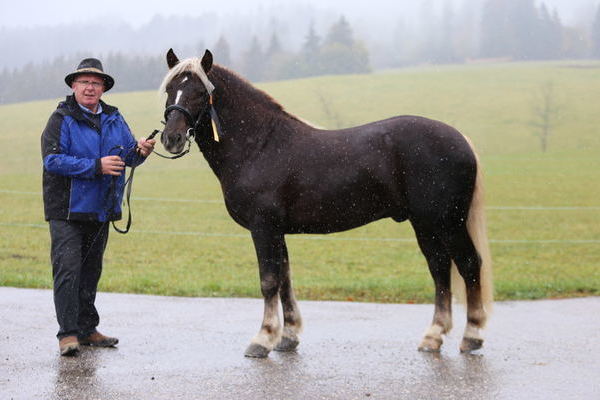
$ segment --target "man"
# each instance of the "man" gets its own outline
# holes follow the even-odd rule
[[[100,101],[101,95],[114,86],[114,79],[103,71],[102,63],[96,58],[88,58],[81,61],[76,71],[65,76],[65,82],[74,91],[57,108],[50,117],[41,139],[43,163],[43,191],[45,218],[49,222],[54,288],[54,300],[59,329],[58,334],[60,355],[77,355],[81,344],[112,348],[119,340],[102,334],[95,329],[99,323],[99,317],[94,304],[102,267],[103,256],[108,237],[109,221],[119,220],[121,216],[120,206],[123,193],[125,166],[138,166],[153,150],[155,141],[142,138],[136,142],[118,109]]]

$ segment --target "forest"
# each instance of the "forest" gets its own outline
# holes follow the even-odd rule
[[[343,15],[339,15],[327,25],[317,24],[307,17],[297,19],[308,21],[302,32],[295,24],[293,36],[283,19],[270,18],[270,26],[243,32],[223,28],[218,34],[214,28],[206,35],[185,34],[187,27],[198,26],[202,17],[156,16],[148,25],[136,29],[122,26],[106,33],[106,41],[88,51],[77,50],[11,66],[8,57],[0,72],[0,104],[60,97],[69,91],[63,83],[64,76],[73,70],[82,58],[92,56],[101,58],[105,68],[117,81],[114,91],[131,91],[157,88],[165,72],[164,54],[169,47],[187,56],[201,55],[207,47],[213,52],[216,62],[233,69],[252,82],[273,81],[323,75],[365,73],[375,70],[434,64],[459,64],[477,62],[600,59],[600,4],[596,9],[591,26],[572,26],[564,24],[558,11],[533,0],[478,0],[456,7],[448,2],[439,12],[423,8],[416,26],[400,18],[389,31],[389,37],[374,38]],[[39,44],[46,40],[60,41],[71,40],[76,43],[80,27],[75,25],[56,28],[45,35],[38,35],[35,44],[22,38],[17,31],[1,28],[0,33],[6,40],[0,46],[0,51],[25,57],[29,54],[46,54]],[[145,41],[134,50],[117,44]],[[173,26],[178,26],[180,30],[173,32]]]

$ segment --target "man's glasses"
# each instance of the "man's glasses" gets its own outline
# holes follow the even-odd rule
[[[99,82],[86,80],[77,80],[75,82],[87,87],[89,85],[96,89],[104,86],[104,84],[103,82]]]

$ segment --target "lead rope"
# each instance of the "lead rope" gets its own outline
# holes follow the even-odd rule
[[[116,224],[114,220],[111,222],[114,229],[119,233],[124,234],[128,233],[132,224],[131,197],[134,173],[137,166],[132,166],[128,177],[125,182],[124,186],[126,186],[125,198],[128,211],[128,216],[126,226],[124,229],[120,229]],[[188,146],[184,151],[172,157],[163,155],[153,150],[153,153],[163,158],[170,159],[176,159],[182,157],[190,151],[192,134],[188,131],[187,140]],[[111,185],[108,194],[108,196],[112,198],[113,203],[110,212],[112,213],[116,205],[117,194],[116,192],[117,180],[118,176],[114,176],[111,181]],[[153,139],[160,131],[155,129],[147,138],[146,140]],[[118,149],[123,150],[122,146],[116,146],[111,150]]]
[[[209,94],[209,102],[211,123],[211,127],[213,134],[213,139],[218,143],[222,134],[221,125],[213,103],[213,93],[214,87],[206,77],[206,80],[201,78]],[[125,229],[121,229],[116,226],[115,221],[111,221],[114,229],[119,233],[124,234],[128,233],[132,223],[132,215],[130,202],[130,198],[132,190],[133,178],[136,166],[132,166],[129,177],[125,180],[126,192],[126,200],[128,211],[128,219]],[[200,122],[200,115],[194,126],[189,128],[186,134],[187,148],[174,156],[166,156],[153,150],[153,153],[160,157],[167,159],[177,159],[184,156],[190,151],[191,145],[191,138],[194,137]],[[117,175],[111,180],[111,187],[108,191],[110,196],[112,191],[113,204],[112,208],[114,211],[116,198],[116,181]],[[187,118],[191,119],[191,116],[187,110],[180,107],[169,106],[184,113]],[[155,129],[145,140],[153,139],[157,134],[162,132]],[[115,146],[111,151],[116,148],[123,150],[122,146]],[[165,110],[165,120],[166,120],[169,109]],[[161,121],[164,125],[165,121]]]
[[[119,233],[124,234],[128,233],[132,223],[132,215],[130,201],[130,197],[132,189],[133,178],[135,169],[138,166],[132,166],[129,176],[126,180],[124,186],[126,186],[126,200],[128,211],[128,217],[125,229],[118,228],[114,220],[111,221],[113,228]],[[106,214],[108,219],[111,215],[112,216],[116,207],[117,191],[117,182],[118,176],[113,176],[107,196],[112,199],[112,204],[107,206]],[[109,155],[114,149],[119,149],[120,153],[124,150],[122,146],[115,146],[109,151]],[[126,157],[120,157],[124,160]]]

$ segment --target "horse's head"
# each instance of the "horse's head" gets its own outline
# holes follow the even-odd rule
[[[209,101],[210,93],[214,88],[208,79],[207,74],[212,66],[212,55],[207,49],[202,59],[192,58],[180,61],[171,48],[166,55],[169,71],[162,82],[161,89],[167,93],[165,116],[166,123],[161,137],[161,141],[165,149],[172,153],[180,153],[183,149],[187,139],[194,134],[200,122],[201,117],[206,113],[210,105]]]

